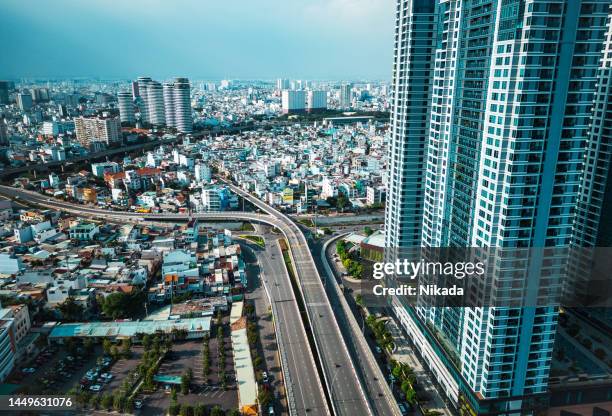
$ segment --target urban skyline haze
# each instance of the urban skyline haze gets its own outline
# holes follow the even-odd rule
[[[31,0],[6,0],[0,7],[0,39],[12,39],[6,43],[5,60],[0,67],[0,78],[59,78],[78,77],[131,78],[144,74],[163,79],[179,75],[205,79],[269,79],[279,77],[319,79],[391,79],[395,4],[392,0],[372,2],[367,0],[318,0],[307,2],[276,0],[221,2],[204,2],[185,0],[179,2],[145,1],[114,2],[110,8],[107,2],[96,0],[85,3],[71,0],[37,3],[34,8]]]

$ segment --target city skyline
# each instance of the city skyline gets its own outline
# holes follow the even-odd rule
[[[390,79],[391,72],[394,2],[390,0],[373,3],[363,0],[316,1],[305,4],[272,0],[257,3],[245,2],[206,3],[183,1],[178,8],[174,3],[127,2],[115,3],[112,8],[102,1],[83,3],[66,0],[31,7],[31,3],[10,0],[0,5],[0,38],[13,40],[7,46],[5,62],[0,70],[0,78],[69,78],[73,77],[134,78],[143,74],[159,79],[187,76],[192,79],[273,79],[279,77],[338,80],[347,79]],[[54,18],[71,24],[53,24]]]

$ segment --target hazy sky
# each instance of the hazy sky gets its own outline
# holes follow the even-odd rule
[[[89,76],[130,78],[140,75],[150,75],[161,79],[178,75],[210,79],[233,78],[272,78],[281,77],[315,79],[387,79],[391,77],[395,0],[48,0],[0,0],[0,77],[64,77]]]

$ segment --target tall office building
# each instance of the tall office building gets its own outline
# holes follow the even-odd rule
[[[175,107],[174,100],[174,84],[170,82],[165,82],[163,85],[163,97],[165,112],[166,123],[168,127],[176,127]]]
[[[28,111],[32,108],[33,104],[33,101],[32,96],[29,92],[25,91],[27,92],[22,92],[18,94],[17,95],[17,104],[21,111]]]
[[[131,90],[134,101],[135,100],[140,96],[139,90],[138,83],[137,81],[132,81],[131,84]]]
[[[121,125],[119,117],[104,116],[88,117],[75,117],[75,129],[77,140],[82,146],[88,148],[95,142],[102,142],[108,145],[121,142]]]
[[[164,105],[163,87],[158,81],[152,81],[147,84],[147,107],[149,123],[155,126],[164,126],[166,123],[166,119]]]
[[[9,82],[7,81],[0,81],[0,104],[8,104],[9,102]]]
[[[276,82],[276,88],[279,92],[280,91],[291,88],[290,87],[290,80],[288,79],[283,79],[279,78]]]
[[[390,171],[385,223],[385,243],[390,252],[405,247],[465,247],[513,249],[518,248],[567,247],[572,239],[575,206],[581,182],[584,151],[591,129],[590,125],[610,0],[575,1],[523,0],[462,1],[458,0],[397,0],[393,86],[392,137],[389,156]],[[524,290],[523,307],[433,307],[425,297],[415,308],[400,298],[391,299],[394,311],[454,407],[465,406],[477,414],[533,415],[539,395],[546,393],[558,313],[556,306],[532,306],[534,288],[557,267],[536,256],[525,266],[493,269],[493,278],[502,295],[513,288]]]
[[[351,108],[352,104],[352,88],[351,84],[346,83],[348,84],[342,84],[340,87],[340,92],[339,103],[341,108],[343,109],[347,109]]]
[[[4,115],[0,115],[0,146],[5,146],[9,144],[8,130]]]
[[[571,244],[572,248],[572,255],[570,263],[570,276],[565,288],[567,296],[577,297],[576,301],[582,301],[594,295],[609,296],[604,290],[599,293],[594,292],[595,288],[602,288],[590,280],[595,274],[591,269],[596,257],[609,254],[604,250],[599,252],[600,247],[612,247],[612,181],[612,35],[612,21],[606,33],[600,68],[597,73],[593,107],[584,161],[583,174],[581,180]],[[612,324],[612,313],[609,309],[600,317]]]
[[[141,112],[141,120],[146,123],[156,126],[165,126],[174,127],[180,132],[185,133],[189,133],[193,131],[193,120],[191,112],[191,88],[188,78],[176,78],[172,81],[162,84],[147,77],[139,77],[136,83],[137,89],[139,95],[136,100]]]
[[[282,105],[282,110],[284,114],[302,112],[305,110],[305,91],[301,90],[283,90],[281,99]]]
[[[308,112],[313,112],[325,110],[327,109],[327,92],[323,90],[308,90],[306,97],[306,108]]]
[[[191,133],[193,130],[193,120],[191,110],[191,100],[190,95],[191,89],[189,81],[187,78],[176,78],[174,81],[174,98],[175,118],[176,128],[179,132],[186,133]]]
[[[148,93],[147,89],[149,84],[153,80],[149,77],[139,77],[136,82],[138,94],[136,98],[136,102],[139,108],[141,116],[141,121],[148,123],[150,122],[149,116],[148,101]]]
[[[135,113],[133,97],[132,93],[128,91],[122,91],[118,93],[118,103],[120,115],[120,119],[122,123],[134,124],[135,120]]]

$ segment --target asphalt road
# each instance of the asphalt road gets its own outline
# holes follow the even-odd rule
[[[359,364],[358,371],[376,414],[381,415],[401,415],[400,410],[371,349],[366,340],[361,328],[361,320],[357,320],[353,311],[346,300],[338,283],[340,276],[336,274],[330,265],[327,256],[332,254],[334,249],[333,243],[339,238],[335,237],[326,241],[321,248],[319,260],[324,274],[327,278],[326,288],[330,301],[337,312],[336,316],[345,336],[349,340],[348,345],[355,362]]]
[[[337,415],[349,415],[353,416],[374,414],[365,394],[349,353],[333,310],[326,293],[306,240],[302,232],[296,224],[286,216],[238,187],[226,182],[232,191],[246,199],[264,212],[276,218],[282,225],[278,227],[284,234],[288,242],[300,285],[300,290],[304,300],[318,355],[323,369],[326,387],[331,397],[333,412]]]
[[[306,240],[300,229],[291,219],[234,185],[226,183],[234,192],[246,199],[266,214],[247,212],[227,212],[191,214],[192,218],[228,220],[244,220],[265,223],[276,227],[282,231],[289,244],[292,259],[300,285],[300,290],[306,306],[308,317],[315,341],[317,353],[323,369],[325,384],[331,399],[334,414],[357,416],[374,414],[360,382],[331,305],[329,301]],[[0,193],[13,198],[17,197],[47,208],[63,210],[76,215],[93,217],[99,219],[120,219],[141,223],[143,219],[158,220],[186,220],[187,214],[146,214],[105,210],[61,201],[33,192],[0,185]]]
[[[279,235],[270,233],[262,233],[267,249],[255,251],[260,268],[261,279],[271,302],[278,341],[285,378],[285,386],[288,398],[288,406],[292,415],[325,415],[329,413],[322,384],[319,378],[313,354],[301,319],[297,319],[300,315],[297,303],[278,243]]]

